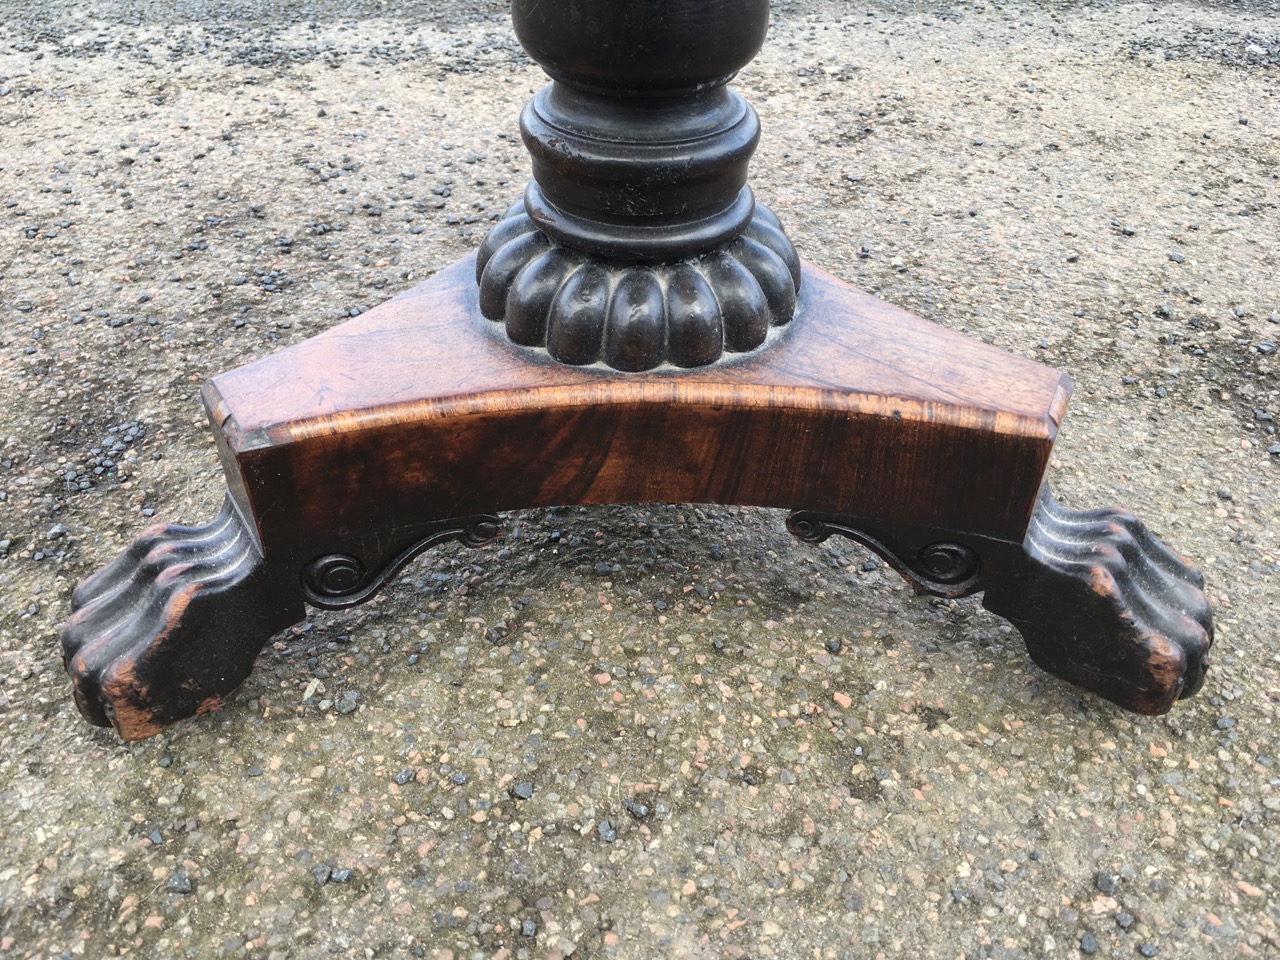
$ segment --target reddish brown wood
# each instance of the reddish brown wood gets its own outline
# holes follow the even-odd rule
[[[624,375],[602,368],[567,367],[505,341],[479,314],[467,261],[407,294],[311,341],[214,379],[205,398],[223,441],[224,464],[264,543],[290,542],[366,526],[389,514],[411,522],[490,511],[568,503],[717,502],[850,512],[1021,539],[1070,390],[1061,373],[939,328],[807,267],[798,317],[767,349],[732,363],[696,370]]]
[[[86,717],[135,739],[215,705],[249,674],[257,650],[310,604],[330,608],[363,603],[416,554],[447,539],[476,544],[498,533],[497,509],[618,502],[707,502],[800,508],[790,527],[809,541],[841,532],[883,553],[918,589],[950,597],[986,589],[986,604],[1019,626],[1038,664],[1130,709],[1157,713],[1200,686],[1213,631],[1199,576],[1127,514],[1065,512],[1040,485],[1071,388],[1064,375],[927,323],[802,264],[780,221],[756,202],[745,180],[760,130],[755,112],[726,85],[765,39],[769,0],[612,0],[584,13],[577,0],[513,0],[512,13],[520,41],[554,81],[527,106],[520,126],[534,166],[525,198],[492,228],[476,255],[363,316],[297,347],[216,378],[204,390],[230,492],[222,513],[205,527],[155,527],[77,591],[62,639],[77,701]]]

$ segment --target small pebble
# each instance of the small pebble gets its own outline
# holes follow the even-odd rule
[[[518,782],[511,787],[510,793],[513,798],[519,800],[527,800],[532,798],[534,791],[534,786],[532,782],[527,780]]]
[[[632,817],[638,821],[642,821],[649,816],[651,811],[648,805],[628,798],[623,800],[623,807]]]
[[[193,886],[191,881],[184,871],[178,870],[173,873],[168,879],[166,883],[166,888],[169,892],[184,895],[192,892]]]
[[[1087,931],[1080,937],[1079,948],[1081,953],[1090,956],[1096,954],[1099,948],[1099,943],[1091,932]]]
[[[354,712],[358,707],[358,693],[351,691],[345,691],[334,704],[335,709],[338,713],[346,715]]]
[[[323,886],[329,881],[333,871],[331,867],[325,864],[321,864],[313,868],[311,872],[317,884]]]
[[[610,820],[601,820],[597,827],[597,832],[601,840],[607,843],[612,843],[616,841],[618,835],[615,827]]]

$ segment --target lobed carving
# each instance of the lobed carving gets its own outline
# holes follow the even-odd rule
[[[355,552],[326,552],[301,568],[287,551],[265,560],[254,536],[228,495],[216,519],[200,527],[158,525],[147,530],[114,561],[83,583],[72,595],[72,612],[60,635],[78,709],[91,724],[114,727],[126,741],[153,736],[179,720],[213,710],[248,677],[258,653],[274,634],[305,617],[304,602],[330,609],[351,606],[368,600],[411,560],[430,547],[452,539],[477,547],[499,535],[498,518],[490,515],[434,522],[403,531],[410,545],[385,552],[386,538],[374,533],[356,539]]]
[[[125,739],[151,736],[179,719],[211,710],[249,675],[256,652],[273,633],[302,618],[303,608],[297,589],[281,582],[266,565],[253,537],[228,496],[214,521],[199,527],[157,525],[147,530],[110,564],[84,582],[72,595],[72,614],[61,632],[64,657],[79,711],[93,724],[115,726]]]
[[[649,370],[666,363],[685,368],[711,364],[727,353],[743,353],[763,345],[771,328],[788,323],[794,315],[801,278],[799,257],[776,217],[760,204],[741,235],[703,255],[669,263],[618,263],[593,256],[552,240],[517,203],[489,233],[476,256],[480,309],[486,318],[504,323],[507,336],[517,344],[544,348],[556,361],[577,365],[600,363],[625,372]]]

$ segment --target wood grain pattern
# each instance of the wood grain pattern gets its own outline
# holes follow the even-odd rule
[[[807,540],[842,532],[883,553],[918,589],[948,597],[986,589],[986,604],[1019,626],[1037,663],[1131,709],[1156,713],[1200,686],[1213,627],[1199,577],[1127,514],[1066,512],[1040,487],[1071,388],[1065,375],[926,322],[801,263],[777,219],[757,205],[745,180],[760,131],[756,113],[724,84],[760,49],[768,23],[768,0],[616,0],[583,17],[577,0],[515,0],[512,9],[519,40],[553,78],[521,116],[535,176],[520,205],[494,227],[478,252],[414,289],[312,340],[216,378],[203,390],[229,489],[223,512],[208,526],[154,528],[77,591],[61,638],[77,702],[86,718],[137,739],[216,705],[247,676],[262,645],[312,606],[336,608],[364,602],[419,552],[450,539],[477,545],[499,532],[498,511],[569,504],[699,502],[799,508],[790,526]]]
[[[1135,712],[1161,713],[1202,683],[1213,626],[1199,576],[1128,513],[1065,511],[1040,485],[1070,386],[1058,372],[957,335],[869,297],[808,266],[798,316],[758,354],[694,372],[665,368],[642,374],[555,364],[542,352],[516,346],[478,312],[473,262],[468,259],[403,296],[308,342],[216,378],[205,390],[228,480],[229,500],[217,520],[201,528],[156,527],[78,590],[62,639],[79,706],[87,718],[136,739],[217,704],[246,677],[260,648],[310,604],[335,608],[368,600],[405,561],[444,539],[479,544],[499,531],[493,511],[549,505],[655,501],[729,503],[800,508],[789,526],[808,541],[839,532],[875,548],[921,591],[953,597],[984,590],[986,605],[1018,626],[1037,664]]]
[[[378,513],[413,522],[499,510],[572,503],[709,502],[808,508],[937,525],[1020,541],[1025,531],[1069,392],[1069,381],[1056,371],[973,341],[868,296],[807,265],[798,317],[760,352],[712,368],[622,374],[599,367],[567,367],[509,342],[479,312],[468,260],[385,305],[296,347],[216,378],[206,389],[206,401],[222,442],[224,465],[265,545],[370,526]]]

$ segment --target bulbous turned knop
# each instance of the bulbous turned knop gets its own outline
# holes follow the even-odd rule
[[[769,0],[529,0],[512,0],[512,16],[517,36],[529,55],[557,80],[586,88],[623,90],[655,93],[694,90],[722,84],[754,57],[765,40],[769,13]]]

